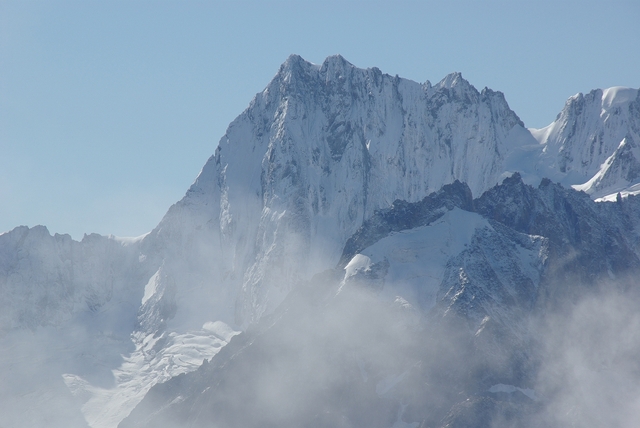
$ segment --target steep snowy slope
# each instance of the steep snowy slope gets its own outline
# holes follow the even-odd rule
[[[544,165],[545,176],[566,185],[573,185],[576,189],[585,191],[594,198],[598,198],[613,194],[613,200],[617,192],[636,193],[634,186],[640,183],[640,156],[637,145],[640,140],[640,91],[636,89],[616,87],[603,90],[597,89],[585,95],[581,93],[569,98],[564,108],[555,121],[545,128],[531,131],[544,147],[544,152],[540,160],[540,165]]]

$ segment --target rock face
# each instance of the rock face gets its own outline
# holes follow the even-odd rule
[[[578,287],[558,288],[559,278],[591,285],[602,277],[619,278],[636,270],[640,215],[634,195],[639,182],[640,103],[637,89],[613,88],[572,97],[554,123],[542,130],[527,130],[499,91],[477,90],[456,72],[435,84],[414,82],[373,69],[359,69],[336,55],[315,66],[294,54],[283,64],[271,82],[231,124],[185,197],[170,208],[158,227],[136,240],[88,235],[79,243],[64,235],[51,236],[44,227],[20,227],[0,236],[0,333],[18,343],[27,329],[33,333],[34,349],[47,355],[74,395],[67,400],[68,408],[79,408],[92,427],[115,427],[154,384],[196,369],[203,360],[211,358],[240,330],[263,329],[295,299],[309,299],[296,290],[320,272],[335,270],[317,298],[326,303],[339,294],[345,303],[352,287],[375,290],[376,299],[397,309],[414,329],[428,318],[446,319],[447,332],[460,322],[479,336],[461,338],[464,349],[507,349],[507,343],[523,345],[518,358],[504,358],[495,384],[515,385],[529,376],[528,329],[521,321],[531,312],[579,294]],[[38,397],[43,420],[47,420],[47,387],[34,385]],[[0,353],[0,371],[24,359],[17,353]],[[45,333],[64,345],[53,349],[37,344]],[[501,408],[490,399],[455,408]],[[339,307],[358,306],[369,298],[358,296]],[[620,194],[618,203],[595,205],[591,199],[614,200]],[[392,369],[379,369],[379,375],[400,376]],[[11,397],[11,388],[0,388],[0,397]],[[370,373],[356,357],[358,373]],[[403,336],[402,349],[416,338]],[[363,308],[375,326],[381,322]],[[401,411],[390,425],[404,421]],[[347,334],[342,342],[360,340]],[[568,190],[572,185],[588,194]],[[305,323],[295,335],[304,335]]]

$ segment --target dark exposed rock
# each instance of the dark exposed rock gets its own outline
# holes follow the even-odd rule
[[[392,233],[427,225],[438,219],[445,213],[456,207],[472,212],[473,201],[470,189],[467,185],[456,180],[453,184],[446,185],[439,191],[426,196],[423,200],[415,203],[409,203],[405,201],[396,200],[390,208],[376,211],[374,215],[363,224],[354,235],[347,240],[338,267],[344,267],[354,255]]]

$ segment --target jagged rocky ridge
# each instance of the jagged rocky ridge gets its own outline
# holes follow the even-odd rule
[[[254,324],[275,310],[293,288],[320,272],[350,262],[349,255],[364,251],[379,231],[360,227],[377,222],[383,230],[400,231],[428,218],[437,222],[440,215],[415,205],[417,219],[395,223],[384,215],[396,212],[388,207],[414,209],[412,204],[455,180],[463,181],[476,196],[519,170],[524,183],[537,185],[542,177],[584,189],[594,198],[615,199],[616,191],[625,197],[636,192],[636,144],[640,131],[637,89],[615,88],[572,97],[553,124],[541,130],[527,130],[500,93],[487,89],[478,91],[455,72],[436,84],[420,84],[372,69],[358,69],[339,56],[330,57],[321,65],[310,64],[294,54],[282,66],[270,84],[231,125],[185,197],[171,208],[159,225],[147,235],[134,240],[88,235],[79,243],[64,235],[50,236],[44,227],[16,229],[0,236],[0,329],[10,343],[21,340],[21,329],[30,328],[36,338],[46,334],[65,343],[65,334],[82,324],[85,339],[54,358],[69,361],[58,368],[77,399],[66,407],[80,409],[92,426],[114,426],[154,383],[193,369],[205,358],[211,358],[232,336],[226,323],[237,330]],[[469,246],[473,237],[477,252],[458,253],[445,272],[451,281],[461,278],[459,268],[505,244],[528,257],[547,245],[544,240],[525,237],[539,232],[509,226],[510,237],[498,225],[484,234],[458,236]],[[384,276],[412,266],[411,258],[398,265],[369,257],[357,259],[350,268],[354,282],[362,275],[381,284]],[[446,224],[470,222],[483,229],[485,220],[509,214],[498,210],[482,220],[465,205],[454,210],[438,223],[438,233],[473,231],[463,227],[445,228]],[[433,264],[427,274],[441,279],[445,265],[458,249],[455,245],[439,253],[429,253]],[[620,241],[604,239],[602,230],[584,250],[592,253],[575,264],[575,271],[589,277],[580,267],[603,241],[616,249]],[[427,309],[435,302],[439,284],[427,288],[409,307]],[[586,223],[562,239],[581,239],[606,223]],[[617,274],[622,266],[596,260],[588,269]],[[516,280],[505,266],[491,267],[503,285]],[[625,240],[635,240],[638,221],[629,211]],[[572,246],[552,247],[567,260],[573,260]],[[17,407],[13,396],[3,397],[5,415]],[[464,302],[454,287],[448,298],[458,306]],[[537,266],[522,274],[537,285]],[[553,211],[557,205],[522,199]],[[441,209],[449,213],[452,202],[445,202]],[[26,408],[16,414],[38,414]],[[517,220],[539,222],[543,217]],[[121,391],[113,385],[130,385]]]

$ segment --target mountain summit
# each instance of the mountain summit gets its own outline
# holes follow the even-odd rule
[[[226,270],[237,272],[240,324],[252,322],[278,305],[289,289],[281,284],[309,277],[309,273],[334,265],[344,243],[375,210],[387,207],[396,199],[414,202],[456,179],[468,183],[473,193],[478,194],[499,182],[508,171],[508,161],[519,148],[537,144],[500,93],[487,90],[480,93],[456,72],[435,85],[421,84],[384,74],[376,69],[358,69],[339,56],[330,57],[319,67],[294,56],[290,56],[264,91],[258,94],[244,113],[231,123],[214,156],[207,162],[200,176],[179,206],[197,206],[204,197],[209,205],[200,209],[208,212],[202,220],[217,226],[218,239],[225,243]],[[287,271],[279,270],[286,263]]]

